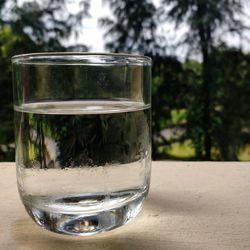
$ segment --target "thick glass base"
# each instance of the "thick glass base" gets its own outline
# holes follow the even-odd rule
[[[56,211],[44,210],[40,208],[24,205],[29,214],[37,224],[44,228],[48,230],[56,233],[68,235],[83,236],[87,236],[96,234],[114,229],[123,225],[130,221],[132,219],[140,212],[144,198],[144,195],[143,195],[129,202],[118,207],[110,208],[108,210],[91,212],[91,211],[80,213],[70,212],[64,213],[60,212],[60,210]]]

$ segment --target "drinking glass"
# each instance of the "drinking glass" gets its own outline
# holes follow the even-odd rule
[[[151,105],[151,58],[142,56],[123,54],[58,53],[37,53],[33,54],[16,55],[12,59],[15,120],[17,183],[21,199],[28,213],[37,224],[44,228],[57,233],[72,235],[90,235],[113,229],[127,223],[139,213],[144,199],[149,189],[151,162]]]

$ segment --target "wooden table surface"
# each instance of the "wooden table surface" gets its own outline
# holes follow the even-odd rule
[[[128,224],[111,232],[90,237],[78,238],[51,233],[37,226],[27,215],[19,199],[16,187],[16,180],[14,163],[0,163],[0,249],[41,249],[45,250],[68,249],[99,250],[146,250],[189,249],[193,250],[200,249],[250,249],[250,163],[184,162],[154,162],[153,166],[150,193],[145,203],[143,210],[138,217]]]

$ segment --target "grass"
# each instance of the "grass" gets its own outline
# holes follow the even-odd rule
[[[188,140],[183,143],[181,143],[177,142],[172,144],[171,145],[167,151],[167,154],[175,158],[193,158],[195,156],[195,152],[193,148],[190,140]]]
[[[183,143],[178,143],[180,142],[173,143],[169,146],[165,147],[161,147],[159,151],[160,151],[161,154],[166,154],[170,159],[187,160],[193,159],[195,156],[195,152],[192,146],[191,141],[192,140],[187,140]]]
[[[238,157],[240,161],[250,161],[250,144],[247,145],[240,150]]]
[[[179,142],[174,143],[167,147],[162,147],[160,148],[160,152],[161,154],[165,154],[167,155],[169,159],[184,160],[191,160],[195,159],[195,152],[193,147],[192,146],[191,140],[187,140],[183,143],[179,143]],[[250,144],[241,149],[238,155],[239,162],[240,161],[250,161]]]

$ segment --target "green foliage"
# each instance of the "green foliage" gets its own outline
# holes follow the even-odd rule
[[[121,1],[113,0],[103,1],[109,5],[111,11],[114,15],[114,18],[106,17],[101,18],[99,22],[101,26],[107,29],[105,36],[108,40],[105,46],[110,50],[116,52],[126,52],[141,53],[150,55],[154,54],[158,54],[164,51],[164,47],[160,46],[163,40],[163,37],[161,37],[156,34],[157,26],[157,10],[151,0],[138,1],[136,0],[119,0]]]
[[[128,163],[140,160],[145,157],[149,150],[148,146],[150,138],[149,131],[150,110],[143,110],[142,111],[112,114],[80,115],[49,115],[26,113],[21,115],[16,113],[16,117],[20,126],[18,131],[20,160],[26,166],[42,168],[58,167],[63,168],[79,166],[104,166],[105,164]],[[51,143],[56,150],[53,155],[53,151],[49,150]]]
[[[13,148],[8,148],[8,144],[14,142],[13,133],[14,130],[13,125],[13,110],[12,101],[11,74],[11,70],[9,56],[9,51],[15,43],[19,41],[18,37],[12,33],[11,28],[7,26],[3,26],[0,29],[0,66],[1,70],[0,85],[0,91],[1,89],[0,96],[1,96],[0,101],[0,126],[1,124],[0,131],[0,145],[6,145],[7,149],[1,154],[1,147],[0,150],[0,161],[2,157],[4,161],[5,160],[13,160],[14,156],[14,152]]]
[[[204,46],[210,46],[208,47],[214,46],[215,38],[219,38],[217,30],[220,30],[219,35],[223,32],[223,35],[228,32],[242,35],[242,31],[247,28],[239,17],[245,15],[242,0],[196,0],[198,1],[190,0],[162,0],[160,10],[159,12],[162,20],[173,22],[177,28],[184,24],[189,28],[185,34],[184,34],[182,43],[185,43],[189,45],[190,51],[194,50],[200,52]]]
[[[47,51],[65,51],[69,49],[74,50],[74,47],[67,48],[63,45],[63,41],[76,32],[81,25],[83,18],[88,17],[89,1],[83,0],[79,2],[79,11],[72,15],[67,8],[68,1],[61,0],[31,1],[24,1],[22,5],[19,5],[13,0],[0,1],[0,66],[1,70],[0,83],[0,107],[1,105],[0,114],[0,160],[14,160],[14,150],[7,145],[14,142],[12,91],[11,66],[10,58],[16,54]],[[76,48],[83,50],[87,50],[86,46],[78,44]],[[8,146],[3,151],[1,145]]]
[[[164,58],[160,57],[154,59],[153,78],[152,101],[152,122],[153,158],[155,159],[160,157],[163,158],[163,157],[159,149],[162,146],[170,145],[171,141],[166,140],[162,134],[162,130],[168,126],[171,122],[172,110],[175,109],[179,110],[185,107],[185,97],[187,89],[186,75],[183,68],[181,63],[177,59],[173,57],[168,57]]]
[[[249,126],[248,122],[249,106],[245,98],[249,97],[247,84],[248,66],[243,55],[238,62],[233,57],[230,61],[221,55],[228,52],[226,48],[222,54],[216,47],[216,43],[222,43],[224,34],[229,33],[237,34],[242,38],[244,31],[249,28],[245,26],[240,17],[245,16],[242,1],[228,0],[162,0],[158,10],[151,1],[120,1],[114,0],[108,2],[114,18],[101,19],[102,26],[106,28],[107,48],[116,51],[139,52],[153,57],[152,116],[153,159],[170,157],[171,146],[189,140],[195,152],[195,158],[201,160],[219,159],[228,160],[236,160],[242,147],[248,143]],[[184,23],[188,28],[178,46],[187,45],[189,49],[188,56],[193,53],[201,55],[202,63],[189,60],[181,64],[177,59],[166,55],[166,48],[162,49],[159,45],[168,38],[166,33],[161,37],[157,36],[157,26],[163,22],[173,22],[178,30]],[[145,35],[149,35],[146,43]],[[240,101],[244,99],[244,104]]]
[[[135,0],[105,1],[112,13],[111,17],[104,17],[100,19],[100,24],[105,30],[106,48],[114,52],[126,52],[146,54],[153,58],[152,113],[152,124],[153,158],[158,159],[174,158],[204,160],[249,160],[250,130],[250,104],[249,100],[250,92],[250,56],[237,49],[230,49],[226,45],[220,46],[226,33],[236,34],[242,38],[247,28],[241,18],[246,15],[243,11],[243,0],[162,0],[158,10],[151,0],[141,1]],[[10,144],[14,141],[13,134],[13,123],[10,57],[15,54],[42,51],[51,51],[86,50],[86,46],[79,44],[68,48],[63,44],[73,33],[77,33],[81,27],[82,19],[88,17],[89,1],[79,1],[79,13],[71,14],[68,10],[68,0],[24,1],[23,5],[17,5],[15,0],[0,1],[0,66],[1,70],[0,83],[0,160],[13,160],[14,152]],[[175,57],[166,54],[168,37],[168,33],[159,35],[157,28],[163,22],[173,22],[178,30],[184,23],[188,28],[178,46],[188,45],[189,51],[188,55],[199,54],[202,60],[201,64],[194,60],[188,60],[181,62]],[[72,135],[66,135],[64,130],[56,132],[62,143],[75,139],[73,151],[69,151],[69,156],[74,150],[78,154],[79,144],[84,141],[72,131]],[[95,96],[96,85],[103,87],[104,96],[106,83],[109,79],[105,78],[101,84],[97,83],[97,79],[102,78],[93,71],[90,75],[91,87],[88,93],[89,97]],[[82,79],[83,74],[82,70],[77,70],[62,78],[61,83],[67,85],[69,80]],[[68,91],[73,94],[80,93],[86,94],[84,88],[80,89],[72,83],[72,89],[60,92],[66,96]],[[34,95],[41,95],[47,88],[41,77],[40,87]],[[118,83],[111,88],[119,88],[119,73],[112,72],[112,81]],[[79,130],[83,129],[88,132],[89,124],[79,122]],[[121,125],[118,121],[113,125],[121,136]],[[66,130],[71,130],[71,122],[64,126]],[[50,91],[54,95],[58,86],[54,86]],[[105,119],[100,122],[101,126],[105,131]],[[125,158],[127,148],[124,137],[124,152]],[[2,145],[7,145],[8,151],[2,149]],[[113,137],[112,148],[117,143]],[[67,161],[67,151],[62,161]],[[85,142],[92,139],[86,137]],[[49,137],[52,131],[47,131]],[[40,71],[41,76],[46,73]],[[97,146],[100,151],[101,145]]]
[[[239,154],[242,148],[244,148],[250,141],[250,104],[249,100],[250,92],[250,87],[249,83],[250,79],[250,55],[245,55],[240,51],[234,49],[226,50],[223,48],[218,50],[213,54],[214,62],[213,74],[215,83],[213,90],[213,125],[212,132],[216,145],[220,150],[219,159],[224,160],[238,160]]]
[[[241,35],[245,27],[239,16],[244,16],[242,0],[199,0],[195,1],[191,0],[162,0],[162,6],[160,9],[160,15],[163,20],[173,21],[176,25],[177,28],[184,23],[189,27],[182,42],[188,45],[190,49],[190,52],[197,51],[202,55],[202,70],[201,74],[202,84],[200,87],[196,86],[195,95],[196,96],[189,113],[189,121],[192,125],[192,131],[191,132],[195,149],[198,158],[203,158],[207,160],[211,160],[211,151],[213,146],[215,146],[212,136],[213,125],[212,110],[213,106],[212,99],[212,91],[215,80],[212,76],[214,65],[213,59],[211,54],[214,50],[216,37],[219,40],[216,34],[221,31],[222,26],[225,33],[228,32],[239,34]]]

